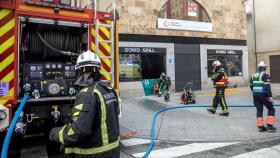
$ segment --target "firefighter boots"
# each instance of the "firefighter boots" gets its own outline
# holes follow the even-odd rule
[[[217,113],[216,112],[214,109],[210,108],[208,109],[207,110],[207,111],[213,114]]]
[[[259,126],[258,129],[259,127],[259,132],[262,132],[267,131],[267,128],[263,126]]]
[[[275,132],[276,131],[276,127],[274,127],[271,125],[267,125],[267,131],[270,132]]]
[[[229,113],[220,113],[219,116],[227,116],[225,117],[229,116]]]

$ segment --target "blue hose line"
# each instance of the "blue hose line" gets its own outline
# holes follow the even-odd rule
[[[12,136],[15,126],[19,118],[22,111],[29,96],[26,94],[23,99],[15,114],[15,115],[12,120],[10,127],[9,126],[8,131],[5,137],[4,143],[2,149],[1,158],[7,158],[8,151],[9,147],[10,140]]]
[[[211,105],[193,105],[191,106],[173,106],[169,108],[166,108],[154,113],[154,116],[152,122],[151,137],[151,141],[149,146],[146,150],[145,154],[144,154],[143,158],[147,158],[152,150],[154,146],[155,142],[154,134],[154,130],[157,117],[159,114],[170,110],[186,108],[202,108],[211,107]],[[228,107],[237,108],[241,108],[256,107],[253,105],[230,105]],[[275,104],[272,106],[280,106],[280,104]]]

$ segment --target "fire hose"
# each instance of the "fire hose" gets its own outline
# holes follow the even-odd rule
[[[141,158],[147,158],[153,149],[155,142],[155,128],[156,120],[159,114],[163,113],[167,111],[178,109],[189,108],[204,108],[211,107],[211,105],[196,105],[192,106],[175,106],[168,108],[166,108],[154,113],[153,120],[152,120],[151,137],[151,141],[149,146],[146,150],[144,156]],[[237,108],[241,108],[256,107],[253,105],[231,105],[227,107]],[[274,106],[280,106],[280,104],[274,104]]]
[[[23,99],[15,114],[15,115],[12,120],[10,127],[9,126],[8,131],[5,137],[4,143],[2,148],[1,157],[2,158],[7,158],[9,146],[10,141],[16,124],[24,107],[27,100],[29,96],[26,94],[25,94]]]

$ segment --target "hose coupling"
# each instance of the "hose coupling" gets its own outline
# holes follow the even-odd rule
[[[15,128],[15,133],[24,135],[26,131],[26,124],[21,121],[19,122],[17,122]]]

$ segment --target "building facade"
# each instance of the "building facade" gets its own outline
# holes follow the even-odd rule
[[[280,4],[280,0],[261,1],[263,0],[248,0],[247,2],[248,36],[248,45],[249,55],[250,61],[249,59],[249,64],[251,68],[250,70],[250,74],[256,70],[256,63],[260,61],[265,61],[269,67],[267,72],[271,74],[271,81],[275,83],[280,83],[280,39],[279,37],[280,33],[279,29],[280,21],[280,12],[278,11],[278,7]]]
[[[248,53],[246,43],[247,34],[245,4],[240,0],[210,0],[144,0],[119,0],[117,3],[120,20],[120,75],[121,87],[125,87],[125,89],[134,89],[141,88],[141,79],[145,79],[158,78],[161,72],[166,72],[171,78],[173,86],[176,91],[181,91],[184,85],[190,81],[194,83],[194,89],[208,89],[213,87],[210,79],[211,63],[215,60],[220,60],[223,64],[229,76],[229,79],[232,85],[247,85],[249,76],[248,73]]]
[[[195,90],[212,88],[212,83],[210,79],[211,63],[215,60],[220,60],[224,66],[228,74],[231,85],[247,85],[249,76],[248,73],[248,54],[246,42],[247,36],[245,4],[240,0],[151,0],[116,0],[119,17],[119,35],[120,73],[121,89],[142,89],[141,80],[146,79],[158,78],[163,71],[171,77],[173,90],[180,91],[187,82],[193,82]],[[104,0],[99,2],[106,3]]]

